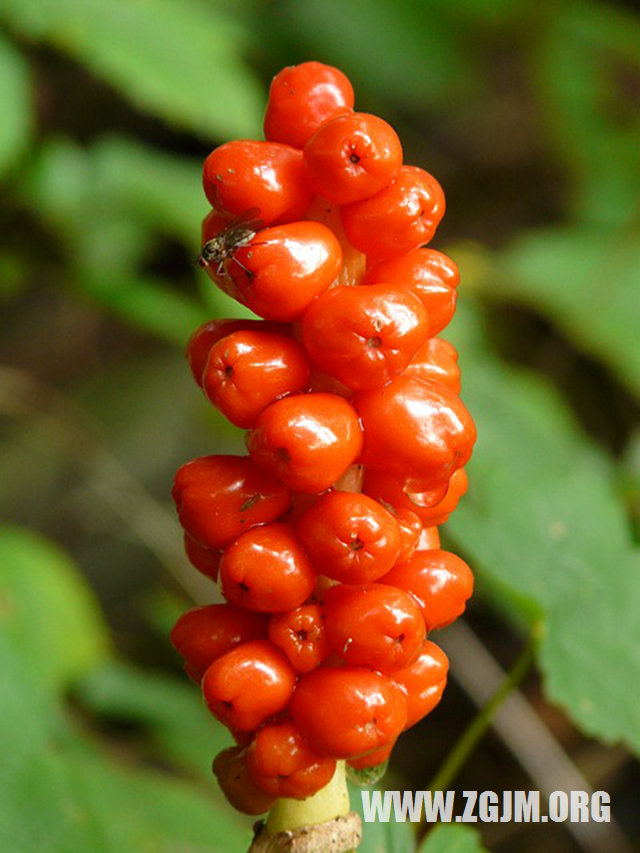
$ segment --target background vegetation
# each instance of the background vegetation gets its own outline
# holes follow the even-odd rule
[[[167,631],[180,611],[214,594],[186,565],[168,497],[174,469],[195,455],[239,449],[243,439],[210,410],[191,382],[181,353],[189,332],[207,318],[239,313],[193,265],[205,203],[200,187],[200,162],[213,146],[233,136],[259,137],[268,80],[281,66],[312,58],[339,65],[354,81],[359,109],[377,112],[398,127],[408,160],[434,172],[446,189],[449,211],[434,244],[453,255],[462,268],[461,306],[449,336],[460,349],[465,398],[480,426],[469,495],[446,529],[447,542],[472,563],[478,588],[464,625],[437,635],[452,659],[452,682],[439,708],[400,743],[384,787],[423,789],[432,781],[462,789],[605,789],[612,794],[614,823],[525,825],[443,826],[427,836],[425,851],[631,850],[639,840],[640,746],[640,428],[640,19],[632,3],[585,0],[236,0],[1,0],[0,9],[1,330],[0,343],[0,542],[0,849],[16,852],[241,851],[251,827],[223,805],[211,779],[210,759],[228,740],[206,713],[168,645]],[[534,663],[475,750],[454,753],[465,761],[439,767],[533,636]],[[406,853],[416,845],[408,825],[368,827],[364,853]]]

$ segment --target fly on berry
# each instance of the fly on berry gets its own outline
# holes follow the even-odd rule
[[[199,265],[204,268],[213,267],[213,273],[219,276],[225,274],[225,260],[233,261],[246,270],[245,266],[234,256],[237,250],[251,242],[263,225],[257,216],[260,211],[256,208],[252,208],[230,222],[227,226],[204,243],[198,261]]]

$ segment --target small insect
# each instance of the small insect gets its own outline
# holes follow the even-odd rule
[[[255,215],[260,212],[254,208],[229,223],[225,228],[203,244],[200,255],[197,260],[200,266],[204,268],[212,267],[215,274],[219,276],[228,274],[224,264],[226,260],[232,261],[239,265],[248,275],[252,274],[235,256],[236,250],[249,244],[256,234],[263,226],[261,222]]]

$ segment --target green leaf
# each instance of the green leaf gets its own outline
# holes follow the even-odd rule
[[[184,676],[184,684],[164,675],[139,671],[122,663],[110,662],[92,672],[77,686],[76,695],[83,705],[95,713],[144,725],[160,749],[159,754],[188,769],[197,771],[207,779],[211,779],[211,762],[217,753],[231,745],[229,733],[205,709],[199,688]]]
[[[90,853],[151,850],[166,853],[182,850],[222,853],[246,849],[250,838],[249,819],[242,821],[212,792],[159,772],[120,767],[108,757],[107,744],[98,744],[70,725],[46,683],[33,668],[30,653],[5,630],[0,630],[0,751],[3,757],[0,767],[0,799],[2,815],[0,822],[0,849],[46,853],[51,850]],[[190,715],[185,716],[185,737],[189,736]],[[150,700],[160,698],[151,689]],[[76,623],[69,623],[68,629],[76,629]],[[69,591],[63,582],[61,592]],[[51,592],[47,585],[42,592]]]
[[[282,24],[310,53],[319,55],[342,68],[356,82],[361,79],[363,87],[371,86],[374,80],[377,91],[395,107],[421,107],[426,103],[454,101],[477,87],[483,76],[475,73],[477,57],[476,48],[479,33],[476,28],[474,41],[466,44],[459,36],[460,15],[454,27],[449,19],[447,4],[426,4],[417,0],[400,4],[390,0],[308,0],[302,3],[289,0],[279,5]],[[384,57],[385,74],[379,74],[380,57]]]
[[[71,247],[78,247],[78,240],[86,239],[88,247],[86,263],[90,263],[92,253],[99,252],[99,264],[105,263],[104,254],[114,254],[110,245],[108,253],[101,249],[105,224],[124,219],[127,227],[135,223],[139,231],[141,227],[179,239],[194,255],[198,246],[201,219],[209,208],[201,188],[201,165],[193,159],[180,158],[120,137],[101,138],[92,148],[85,149],[65,139],[50,140],[43,145],[31,173],[28,188],[29,199],[39,212],[54,228],[63,230]],[[119,239],[128,242],[124,229]]]
[[[0,15],[23,36],[51,44],[82,63],[117,89],[137,107],[206,138],[219,137],[256,136],[260,131],[264,99],[262,88],[242,57],[251,46],[247,30],[226,11],[203,0],[136,0],[110,0],[109,4],[98,0],[5,0],[0,10]]]
[[[90,590],[71,561],[53,545],[31,532],[3,526],[0,530],[0,628],[20,652],[26,664],[46,686],[63,689],[105,657],[109,643],[102,616]]]
[[[0,844],[3,849],[47,853],[52,850],[92,853],[117,853],[124,851],[151,850],[166,853],[181,850],[205,853],[226,853],[247,848],[250,837],[249,827],[235,822],[230,809],[216,806],[209,798],[186,783],[158,773],[122,769],[102,759],[97,752],[81,755],[49,749],[20,767],[10,780],[0,780],[4,819],[0,822]]]
[[[29,142],[32,130],[30,81],[27,62],[18,50],[0,33],[0,80],[2,84],[2,96],[0,100],[0,126],[3,130],[0,134],[0,174],[4,174],[14,164]]]
[[[411,824],[404,822],[396,822],[392,820],[387,823],[375,822],[362,822],[363,838],[357,853],[412,853],[415,849]],[[362,816],[362,790],[350,784],[349,785],[351,808]]]
[[[614,371],[631,390],[640,394],[640,348],[638,344],[640,321],[640,240],[637,235],[614,236],[592,229],[555,229],[529,233],[519,239],[500,255],[500,276],[494,277],[487,294],[524,303],[531,306],[552,319],[575,344],[600,360]]]
[[[486,344],[478,344],[478,318],[464,303],[454,326],[465,379],[464,396],[479,426],[479,439],[469,468],[471,489],[446,528],[477,570],[480,585],[500,587],[529,618],[541,621],[543,633],[538,654],[549,699],[563,706],[576,723],[588,734],[609,742],[622,741],[640,753],[640,707],[634,694],[640,679],[640,560],[631,540],[628,521],[616,491],[616,472],[610,460],[591,443],[577,427],[560,396],[544,382],[521,371],[507,369],[487,352]]]
[[[484,853],[485,849],[477,832],[469,827],[456,824],[439,824],[430,832],[419,849],[419,853]]]
[[[574,211],[580,220],[605,227],[626,224],[634,221],[640,189],[640,172],[637,168],[637,156],[640,139],[640,118],[632,88],[624,85],[625,78],[633,79],[640,69],[640,26],[637,17],[618,7],[594,2],[565,2],[547,17],[542,36],[534,41],[533,90],[539,100],[539,111],[544,117],[545,127],[574,181]]]
[[[0,631],[0,717],[2,721],[0,728],[0,753],[4,757],[0,767],[0,786],[7,784],[19,768],[39,754],[45,746],[49,737],[57,722],[57,710],[54,700],[34,673],[12,637],[8,633],[3,625]],[[3,598],[3,611],[8,602]],[[6,802],[0,796],[0,802]],[[6,849],[1,844],[0,849]]]
[[[79,810],[97,819],[103,840],[95,849],[113,851],[153,850],[159,853],[172,853],[177,850],[188,850],[194,853],[226,853],[247,849],[251,837],[250,820],[238,821],[229,806],[216,806],[207,794],[198,792],[184,782],[140,771],[134,773],[105,766],[104,762],[95,759],[75,762],[71,767],[71,781]]]
[[[210,318],[208,312],[190,298],[176,291],[160,279],[148,277],[121,277],[116,280],[87,275],[81,280],[88,294],[126,321],[138,328],[144,329],[183,347],[194,329]]]
[[[184,243],[192,256],[196,255],[201,216],[208,205],[202,199],[200,169],[193,161],[177,158],[123,139],[109,138],[86,150],[65,140],[54,140],[43,147],[31,173],[27,194],[30,201],[64,245],[75,273],[74,284],[83,288],[89,296],[129,323],[182,346],[194,329],[214,313],[228,311],[229,299],[207,280],[207,303],[180,292],[163,280],[138,272],[161,235],[174,237]],[[185,275],[193,268],[185,257]]]
[[[179,240],[196,253],[199,244],[201,220],[210,207],[202,191],[202,166],[200,161],[173,155],[120,137],[107,137],[100,140],[90,152],[94,170],[102,192],[107,194],[134,220],[141,221],[154,229]]]

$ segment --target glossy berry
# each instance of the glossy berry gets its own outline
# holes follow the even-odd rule
[[[409,666],[393,673],[393,680],[400,686],[404,693],[407,701],[407,718],[405,729],[409,728],[433,710],[440,700],[446,685],[449,663],[446,654],[432,642],[427,640],[424,644],[417,659]]]
[[[460,499],[467,492],[468,480],[465,469],[459,469],[453,473],[449,481],[444,497],[436,504],[424,507],[420,506],[421,494],[408,494],[414,509],[425,525],[436,526],[443,524],[447,521],[450,515],[456,508]]]
[[[434,380],[439,381],[451,388],[456,394],[460,393],[461,388],[460,371],[457,352],[453,345],[439,337],[433,337],[424,343],[420,349],[416,352],[406,369],[405,374],[421,380]]]
[[[209,274],[226,290],[230,279],[234,288],[232,295],[261,317],[281,322],[291,322],[299,319],[314,299],[330,286],[339,273],[342,263],[342,251],[339,241],[327,227],[318,222],[304,221],[265,229],[256,234],[251,241],[236,250],[231,259],[227,260],[221,273],[212,267],[208,269]]]
[[[434,177],[418,167],[403,166],[392,184],[373,197],[344,206],[341,210],[342,222],[349,241],[373,261],[385,259],[406,253],[431,240],[445,212],[445,201],[442,189]]]
[[[323,124],[308,141],[303,151],[303,162],[308,182],[316,193],[332,202],[342,205],[371,197],[390,184],[402,165],[402,147],[399,139],[392,127],[379,117],[365,113],[349,112],[335,117]]]
[[[212,151],[205,161],[203,171],[203,185],[206,196],[215,209],[235,217],[242,217],[249,211],[253,211],[264,227],[300,220],[312,201],[313,193],[305,178],[301,152],[294,148],[279,143],[249,140],[237,140],[222,145]]]
[[[433,488],[421,493],[411,494],[405,486],[404,478],[396,473],[390,473],[383,468],[366,467],[363,478],[363,492],[382,503],[391,505],[396,511],[403,510],[409,510],[415,513],[422,522],[421,511],[425,506],[436,505],[446,496],[447,485],[439,483]]]
[[[390,504],[398,510],[409,510],[417,515],[426,529],[445,523],[466,491],[468,480],[464,468],[455,471],[446,485],[426,492],[411,492],[405,489],[403,482],[381,470],[366,469],[363,482],[363,491],[376,499]]]
[[[470,457],[476,436],[473,420],[457,395],[446,385],[433,381],[421,381],[409,376],[402,375],[381,388],[356,394],[354,404],[360,416],[364,434],[364,446],[361,460],[372,468],[383,470],[403,481],[407,491],[427,491],[445,487],[450,477],[456,469],[464,466]]]
[[[259,415],[265,407],[286,394],[302,391],[308,383],[311,370],[309,361],[303,348],[291,338],[263,331],[239,330],[221,339],[211,348],[202,377],[202,387],[209,400],[235,425],[242,428],[251,428]]]
[[[400,551],[400,533],[397,522],[393,515],[376,501],[362,494],[333,491],[322,496],[302,515],[297,524],[298,534],[318,573],[347,584],[357,584],[373,581],[385,574],[397,561]]]
[[[238,218],[220,212],[213,207],[203,219],[201,225],[201,246],[229,227]]]
[[[172,494],[181,524],[187,532],[201,544],[211,549],[221,549],[243,532],[256,525],[273,521],[285,512],[290,504],[290,492],[282,483],[265,472],[246,457],[217,455],[211,455],[196,459],[182,466],[176,474]]]
[[[371,752],[393,742],[406,724],[406,700],[402,691],[389,677],[366,668],[346,666],[342,668],[321,667],[301,677],[290,703],[290,713],[300,732],[315,750],[340,758],[351,758]]]
[[[186,670],[192,679],[199,682],[207,669],[220,655],[239,643],[267,637],[267,620],[264,616],[243,610],[228,604],[214,604],[194,608],[181,615],[171,632],[171,643],[184,660]]]
[[[222,552],[218,549],[213,549],[205,547],[187,533],[185,532],[183,539],[185,553],[191,564],[200,572],[214,581],[218,579],[219,564]]]
[[[382,579],[383,583],[396,586],[410,593],[420,606],[428,631],[436,630],[447,626],[462,614],[473,590],[473,575],[468,565],[458,555],[442,550],[416,551],[408,562],[396,566]]]
[[[408,665],[414,660],[423,644],[426,636],[425,624],[419,608],[409,594],[400,589],[380,583],[370,583],[356,586],[338,584],[327,591],[323,603],[327,639],[331,649],[351,665],[367,666],[383,672],[391,672]]]
[[[292,490],[304,492],[318,492],[329,488],[347,469],[359,455],[362,447],[362,433],[357,414],[349,403],[339,396],[319,393],[310,393],[287,397],[274,403],[262,412],[248,438],[248,448],[253,460],[268,473],[277,477]]]
[[[227,801],[237,810],[244,814],[253,815],[259,815],[268,812],[275,803],[276,797],[266,792],[256,784],[247,767],[247,753],[245,748],[241,746],[234,746],[226,749],[219,753],[214,760],[212,770]]]
[[[302,324],[302,338],[305,348],[318,368],[333,376],[349,388],[356,390],[370,389],[383,385],[403,371],[425,341],[428,331],[427,313],[419,299],[408,291],[381,284],[368,287],[335,287],[327,291],[312,303],[304,316]]]
[[[396,562],[404,562],[410,558],[417,548],[424,529],[421,521],[417,514],[411,510],[401,508],[395,509],[389,506],[392,510],[397,523],[400,534],[400,550]]]
[[[290,335],[290,329],[288,325],[259,320],[245,319],[220,319],[207,322],[198,328],[190,337],[186,350],[186,355],[191,372],[198,385],[202,386],[202,378],[211,349],[219,340],[237,331],[252,331],[267,332],[282,335]]]
[[[336,115],[350,111],[354,104],[354,93],[350,82],[346,76],[336,68],[317,62],[310,61],[283,69],[272,79],[264,122],[264,131],[266,139],[302,148],[320,125]]]
[[[419,248],[375,264],[367,271],[362,280],[363,285],[383,283],[406,287],[419,297],[427,311],[429,320],[429,337],[433,337],[449,324],[455,311],[457,296],[457,287],[460,279],[458,267],[452,259],[440,252],[429,248]]]
[[[206,671],[202,680],[202,691],[207,706],[213,715],[226,725],[240,731],[253,731],[268,718],[283,711],[288,705],[295,685],[296,675],[285,656],[269,640],[255,640],[238,645],[216,659]]]
[[[333,776],[336,766],[335,759],[316,751],[306,742],[293,722],[287,721],[280,723],[268,724],[259,730],[247,752],[247,765],[252,778],[256,784],[266,792],[274,796],[301,799],[311,796],[327,785]]]
[[[220,579],[222,591],[226,599],[240,607],[259,612],[270,613],[287,611],[297,607],[311,595],[316,582],[316,574],[291,525],[280,522],[253,528],[237,538],[225,549],[220,564]]]
[[[271,616],[268,627],[268,635],[271,642],[283,651],[296,672],[309,672],[320,664],[331,653],[327,642],[323,614],[320,606],[316,603],[308,603],[283,613],[277,613]]]

